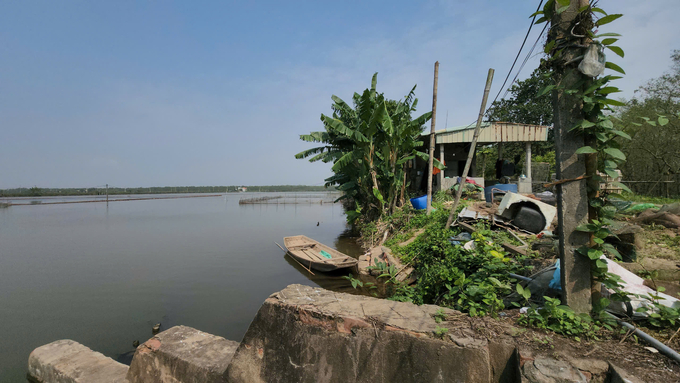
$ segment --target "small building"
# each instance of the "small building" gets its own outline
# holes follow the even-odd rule
[[[447,168],[433,177],[434,191],[447,190],[457,183],[457,177],[462,176],[473,138],[476,124],[453,127],[435,132],[435,157],[439,159],[443,158]],[[529,191],[524,187],[526,193],[531,193],[531,142],[548,141],[548,131],[551,127],[546,126],[504,122],[486,122],[481,124],[481,128],[477,143],[477,148],[491,144],[498,144],[499,159],[503,160],[503,153],[502,148],[504,143],[521,142],[526,144],[525,173],[528,179],[524,182]],[[422,177],[427,177],[427,164],[423,161],[417,161],[412,177],[416,186],[424,184]],[[476,170],[476,153],[474,154],[468,176],[483,186],[483,174],[477,177]],[[422,136],[425,143],[423,150],[427,151],[429,146],[429,132],[424,132]]]

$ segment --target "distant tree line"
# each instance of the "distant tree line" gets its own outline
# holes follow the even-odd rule
[[[154,187],[136,187],[130,188],[108,187],[108,195],[143,194],[161,194],[184,193],[215,193],[238,192],[245,188],[247,192],[301,192],[324,191],[334,191],[335,187],[314,186],[306,185],[280,185],[258,186],[176,186]],[[105,195],[107,192],[106,188],[99,187],[85,188],[42,188],[35,186],[30,188],[0,189],[0,197],[25,197],[48,196],[67,196],[90,195]]]

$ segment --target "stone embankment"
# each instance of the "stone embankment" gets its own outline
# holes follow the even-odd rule
[[[491,325],[479,318],[472,318],[456,311],[429,305],[418,306],[411,304],[340,293],[301,285],[292,285],[266,299],[240,343],[231,341],[184,326],[174,327],[155,336],[138,347],[129,368],[70,340],[60,340],[38,348],[29,357],[29,379],[39,383],[112,382],[232,382],[236,383],[259,382],[559,382],[640,382],[606,361],[595,358],[580,359],[574,355],[540,352],[517,342],[512,334],[519,330],[509,325]]]

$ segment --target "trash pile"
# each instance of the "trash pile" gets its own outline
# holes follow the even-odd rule
[[[526,196],[511,192],[505,192],[499,204],[491,202],[479,202],[460,210],[456,224],[465,231],[449,239],[449,243],[470,250],[474,243],[470,234],[474,229],[472,225],[479,221],[487,221],[491,226],[501,227],[525,245],[519,247],[506,244],[501,244],[510,252],[526,254],[527,245],[515,232],[524,237],[543,238],[549,247],[553,247],[553,226],[557,211],[555,207],[541,200],[554,200],[554,195],[548,191],[540,196]],[[610,273],[617,275],[621,279],[624,291],[632,295],[631,302],[612,302],[607,310],[611,313],[633,319],[641,319],[656,311],[651,300],[671,308],[680,309],[680,300],[644,285],[644,279],[629,271],[617,263],[603,256],[602,260],[607,263]],[[653,204],[636,204],[626,201],[618,201],[617,211],[637,215],[631,222],[643,224],[653,223],[670,228],[680,228],[680,203],[665,205],[660,208]],[[544,297],[561,298],[561,283],[560,264],[559,259],[548,267],[543,268],[530,277],[512,276],[521,280],[520,284],[531,291],[532,301],[540,305]],[[610,227],[614,234],[604,241],[610,243],[620,252],[623,261],[630,262],[636,260],[636,234],[643,230],[639,225],[621,222]],[[524,299],[515,291],[504,299],[505,307],[511,307],[512,302],[520,302]],[[601,294],[607,298],[615,292],[601,285]],[[534,241],[534,244],[547,245],[541,241]]]
[[[489,221],[494,226],[500,226],[531,234],[538,234],[544,231],[550,231],[557,213],[557,209],[555,207],[543,202],[537,198],[533,198],[512,192],[506,192],[497,207],[493,202],[481,202],[465,208],[458,214],[458,220],[464,222],[483,220]]]

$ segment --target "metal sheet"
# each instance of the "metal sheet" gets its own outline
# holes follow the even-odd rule
[[[483,143],[512,142],[528,142],[547,141],[549,126],[508,123],[502,123],[486,123],[482,125],[478,142]],[[435,132],[436,144],[459,143],[471,143],[474,135],[474,124],[465,126],[450,128]]]

